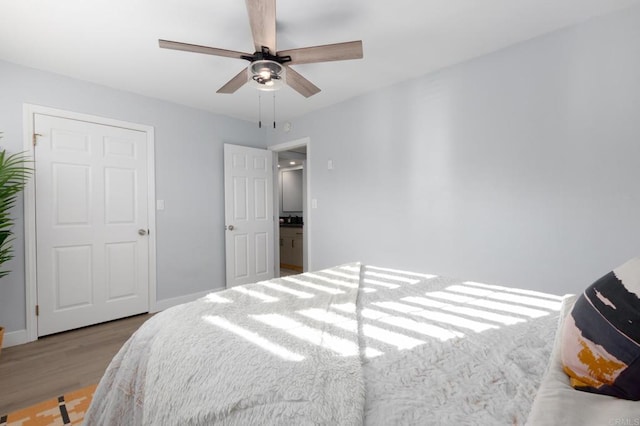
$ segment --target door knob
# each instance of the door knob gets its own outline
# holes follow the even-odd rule
[[[228,224],[227,229],[230,231],[234,230],[234,226],[233,225],[229,225]]]
[[[143,229],[139,229],[138,232],[139,235],[142,236],[146,235],[147,234],[147,230]]]

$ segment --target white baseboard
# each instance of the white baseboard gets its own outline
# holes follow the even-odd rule
[[[209,293],[224,290],[224,288],[219,288],[177,297],[168,299],[161,300],[156,302],[155,307],[151,312],[152,313],[160,312],[161,311],[177,305],[193,301],[205,296]],[[26,329],[9,332],[5,331],[2,347],[4,348],[29,343],[28,334]]]
[[[223,288],[219,288],[191,294],[168,299],[160,300],[156,302],[155,307],[151,312],[152,313],[159,312],[174,306],[181,304],[190,302],[198,299],[205,296],[210,293],[220,291],[225,289]]]
[[[28,337],[27,331],[25,328],[24,330],[20,330],[9,332],[5,332],[2,347],[4,348],[8,347],[15,346],[29,342]]]

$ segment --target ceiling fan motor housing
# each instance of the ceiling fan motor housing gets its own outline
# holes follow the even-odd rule
[[[249,81],[260,90],[271,91],[277,90],[281,88],[285,81],[285,70],[284,66],[274,60],[261,59],[251,62],[248,68]]]

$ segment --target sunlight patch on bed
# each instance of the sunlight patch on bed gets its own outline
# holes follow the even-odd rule
[[[485,297],[495,292],[495,290],[480,288],[468,287],[460,285],[453,285],[446,287],[447,291],[457,292],[472,296]]]
[[[464,333],[448,330],[438,326],[416,321],[409,318],[391,315],[385,312],[372,309],[363,308],[360,313],[363,318],[380,322],[431,337],[444,341],[454,338],[464,337]],[[355,313],[355,304],[351,303],[343,304],[332,304],[331,307],[337,310],[348,313]]]
[[[357,333],[357,321],[323,309],[317,308],[308,309],[297,311],[297,313],[309,318],[335,326],[342,329],[353,333]]]
[[[477,298],[466,296],[445,291],[432,291],[424,294],[428,295],[428,296],[453,302],[460,303],[469,303],[477,299]]]
[[[261,300],[266,303],[271,303],[279,301],[280,299],[275,297],[269,296],[259,292],[252,290],[247,289],[241,285],[236,287],[232,287],[231,290],[238,292],[257,299]]]
[[[222,317],[209,315],[203,317],[203,320],[213,325],[217,326],[235,334],[271,353],[285,360],[298,362],[303,361],[305,357],[270,341],[257,333],[236,325]]]
[[[404,275],[415,276],[419,277],[422,279],[430,279],[438,277],[436,276],[438,275],[430,274],[426,274],[413,272],[394,269],[378,267],[368,266],[365,268],[370,269],[386,272],[396,273]]]
[[[285,281],[290,282],[302,286],[320,291],[327,293],[336,295],[339,294],[344,294],[344,291],[337,289],[324,286],[305,281],[300,279],[288,276],[280,278]]]
[[[452,325],[456,327],[468,329],[477,332],[482,332],[491,329],[496,329],[500,328],[499,326],[480,322],[464,318],[459,316],[432,310],[427,310],[410,305],[397,302],[375,302],[373,304],[379,307],[417,316],[433,321]]]
[[[495,293],[488,296],[488,298],[494,299],[502,301],[511,302],[541,308],[548,309],[554,311],[560,311],[563,302],[558,302],[546,300],[541,299],[532,297],[516,295],[507,293]]]
[[[444,341],[451,339],[464,337],[463,333],[448,330],[434,325],[416,321],[405,317],[393,316],[388,316],[384,313],[381,317],[379,311],[364,309],[362,312],[363,317],[370,319],[375,319],[386,324],[391,325],[421,334],[429,336]]]
[[[353,288],[358,288],[358,284],[353,281],[358,281],[359,277],[358,275],[342,273],[338,271],[330,270],[321,271],[325,274],[332,275],[350,280],[348,287]],[[344,285],[345,281],[340,280],[336,281],[325,277],[325,281],[338,285]],[[367,287],[359,287],[363,292],[370,293],[378,291],[373,288]],[[363,281],[367,284],[367,279]],[[318,277],[316,278],[322,279],[322,277]],[[309,275],[314,275],[312,274],[306,274]]]
[[[428,307],[442,309],[448,306],[454,306],[447,303],[441,301],[429,299],[427,298],[415,296],[408,296],[401,299],[402,300],[408,302],[417,304]]]
[[[457,306],[442,302],[429,299],[424,297],[411,296],[402,298],[401,300],[429,307],[436,308],[473,317],[479,318],[507,325],[514,325],[514,324],[526,322],[524,319],[473,308],[461,306]]]
[[[208,303],[233,303],[233,301],[224,297],[218,295],[214,293],[209,293],[204,297],[204,301]]]
[[[372,348],[368,347],[366,347],[364,351],[364,356],[369,359],[384,355],[384,353]]]
[[[399,350],[410,349],[425,343],[424,341],[397,333],[368,324],[364,324],[362,330],[365,336],[394,346]],[[298,313],[312,319],[326,323],[343,329],[357,334],[357,321],[343,316],[336,313],[317,308],[306,309],[298,312]]]
[[[553,300],[536,297],[522,295],[501,291],[497,291],[490,289],[469,287],[462,285],[453,285],[446,288],[449,291],[493,299],[497,300],[510,302],[547,309],[559,312],[562,302]]]
[[[344,273],[339,271],[328,269],[330,270],[326,270],[322,271],[324,274],[331,275],[356,281],[360,279],[358,274],[353,274]]]
[[[337,271],[330,270],[328,271],[324,271],[325,273],[329,273],[347,278],[355,279],[359,279],[360,267],[352,266],[344,266],[339,269],[355,273],[349,274],[341,273]],[[367,272],[365,272],[365,277],[363,277],[363,282],[367,284],[371,284],[381,286],[386,288],[393,289],[400,287],[399,285],[381,281],[369,278],[367,278]],[[378,268],[379,270],[383,270],[382,268]],[[386,271],[392,271],[391,269]]]
[[[300,339],[330,350],[342,356],[355,356],[359,355],[359,347],[353,342],[333,335],[303,324],[293,319],[281,314],[262,314],[249,316],[269,326],[282,330],[291,335]],[[377,356],[382,355],[382,352],[367,347],[367,356]]]
[[[356,266],[347,265],[339,267],[339,269],[355,273],[354,275],[357,277],[359,277],[360,272],[361,268],[360,266]]]
[[[368,278],[364,278],[363,281],[364,283],[374,285],[380,286],[389,289],[395,289],[400,287],[399,285],[386,283],[381,281]]]
[[[356,312],[356,305],[353,303],[344,303],[340,304],[331,304],[330,307],[346,313],[355,314]]]
[[[470,305],[472,305],[489,309],[513,313],[526,316],[532,318],[539,318],[544,316],[549,315],[549,312],[531,308],[529,308],[512,304],[497,302],[497,301],[482,299],[477,299],[469,302]]]
[[[307,299],[315,297],[315,295],[310,293],[305,292],[292,289],[288,287],[283,286],[279,284],[266,281],[262,282],[257,283],[273,290],[279,291],[290,294],[302,299]]]
[[[410,349],[425,343],[424,341],[398,333],[365,323],[362,328],[365,336],[397,347],[399,350]]]
[[[351,282],[343,280],[334,279],[317,274],[313,273],[308,273],[304,276],[314,279],[322,281],[338,286],[354,289],[358,288],[358,284],[354,282]]]
[[[394,275],[389,273],[375,272],[366,270],[365,277],[371,276],[372,277],[388,279],[395,281],[403,282],[409,284],[415,284],[421,281],[418,279],[414,279],[398,275]]]
[[[495,285],[486,284],[478,282],[471,281],[467,281],[462,284],[478,287],[490,289],[515,293],[546,298],[558,301],[564,301],[564,296],[560,296],[552,294],[531,290],[507,287]]]

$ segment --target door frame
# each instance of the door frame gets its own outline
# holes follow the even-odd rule
[[[34,114],[40,114],[116,127],[126,128],[146,133],[147,144],[147,186],[148,190],[147,201],[148,205],[149,243],[149,296],[149,312],[156,312],[156,254],[155,181],[155,169],[154,128],[150,126],[43,106],[24,103],[23,108],[23,149],[30,158],[34,158]],[[37,327],[37,317],[35,309],[37,302],[37,266],[36,245],[37,241],[36,218],[36,198],[35,179],[28,179],[24,192],[25,283],[26,319],[27,342],[38,340]],[[34,163],[34,168],[38,166]]]
[[[311,140],[309,136],[303,138],[269,146],[267,149],[273,152],[274,160],[273,164],[274,174],[274,244],[274,274],[277,270],[277,276],[280,277],[280,265],[279,244],[280,238],[279,225],[279,221],[275,219],[277,211],[279,216],[279,197],[280,192],[278,174],[279,172],[277,167],[278,153],[301,147],[306,145],[306,160],[304,166],[303,192],[305,196],[303,238],[303,272],[313,271],[311,252],[310,248],[311,234],[311,210],[312,204],[310,195],[311,193],[311,181],[310,177],[311,173]]]

